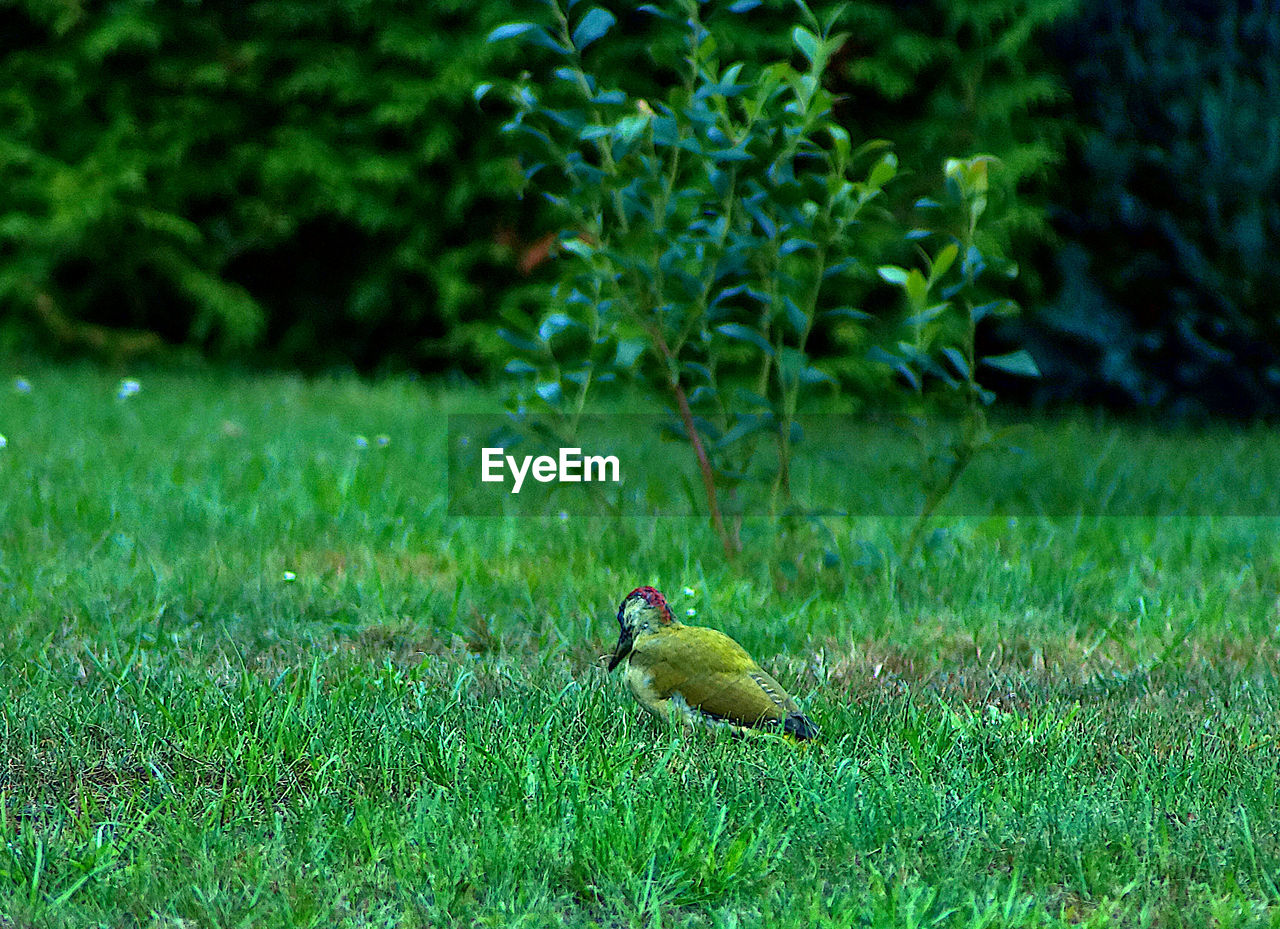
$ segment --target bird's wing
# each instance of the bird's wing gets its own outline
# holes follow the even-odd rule
[[[637,646],[630,660],[646,669],[658,699],[668,699],[678,694],[690,706],[709,716],[744,726],[783,722],[789,714],[798,712],[797,705],[776,680],[761,669],[738,644],[718,631],[696,627],[683,627],[668,634],[653,635]]]
[[[789,711],[773,692],[765,689],[754,675],[702,675],[688,682],[678,690],[688,705],[713,718],[753,727],[771,723],[779,724],[785,721]]]
[[[773,677],[757,666],[750,675],[755,682],[784,713],[794,713],[799,712],[799,707],[795,701]]]

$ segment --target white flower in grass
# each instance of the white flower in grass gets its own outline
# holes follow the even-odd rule
[[[687,586],[683,588],[683,594],[686,596],[692,596],[696,595],[696,591],[691,587]]]
[[[13,381],[14,390],[19,393],[26,394],[31,392],[33,388],[31,382],[24,377],[19,376]]]
[[[3,434],[0,434],[0,449],[7,447],[7,440]]]
[[[126,399],[140,392],[141,388],[140,382],[135,379],[127,378],[121,380],[118,386],[116,395],[118,399]]]
[[[693,617],[697,615],[697,609],[691,607],[686,610],[686,615],[689,617]]]
[[[281,579],[285,582],[292,582],[296,580],[296,574],[292,571],[287,570],[282,573]]]
[[[357,449],[362,450],[369,448],[369,440],[364,435],[356,435],[354,438],[354,444]]]

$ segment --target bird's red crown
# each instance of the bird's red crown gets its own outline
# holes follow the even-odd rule
[[[618,616],[619,624],[623,625],[623,618],[626,605],[634,599],[643,599],[647,605],[659,611],[662,617],[661,623],[668,626],[673,620],[673,615],[663,595],[655,588],[651,586],[641,586],[630,592],[624,599],[619,609]]]

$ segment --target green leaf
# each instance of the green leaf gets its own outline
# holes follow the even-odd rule
[[[487,41],[491,43],[513,38],[522,37],[531,44],[556,52],[563,53],[567,50],[552,38],[548,32],[542,26],[529,22],[506,23],[497,27],[488,34]]]
[[[908,326],[926,325],[941,316],[946,310],[950,308],[951,304],[947,302],[941,302],[922,309],[920,312],[912,314],[904,320],[904,324]]]
[[[1010,353],[983,358],[980,363],[1014,375],[1028,377],[1040,377],[1040,371],[1033,357],[1026,350],[1018,350]]]
[[[988,302],[974,307],[971,312],[975,324],[988,316],[995,316],[1000,317],[1017,315],[1019,308],[1016,302],[1006,299]]]
[[[636,8],[640,11],[645,12],[659,19],[675,22],[676,18],[672,13],[655,4],[644,4]]]
[[[487,42],[495,42],[520,36],[533,29],[537,28],[536,24],[528,22],[522,22],[518,23],[509,23],[501,25],[492,30],[487,38]]]
[[[952,347],[942,348],[942,354],[951,364],[954,370],[967,381],[970,375],[968,362],[964,355],[958,350]]]
[[[519,37],[526,36],[531,43],[556,50],[563,51],[562,47],[552,39],[543,27],[531,22],[515,22],[501,25],[492,30],[486,40],[491,43]]]
[[[904,286],[908,299],[913,308],[918,307],[923,307],[927,298],[929,285],[923,274],[917,269],[912,269],[909,273]]]
[[[823,318],[840,319],[846,319],[859,322],[867,322],[874,318],[872,315],[860,310],[848,306],[844,306],[824,311],[819,315]]]
[[[883,265],[877,268],[877,272],[882,279],[889,283],[899,286],[906,286],[908,279],[908,273],[906,269],[893,265]]]
[[[804,351],[784,345],[779,354],[779,369],[782,375],[783,382],[788,385],[794,384],[798,379],[801,373],[809,364],[809,357]]]
[[[593,42],[604,36],[616,22],[616,17],[608,11],[599,7],[594,7],[585,14],[576,27],[572,35],[572,41],[575,48],[581,51]]]
[[[624,143],[631,143],[640,137],[649,123],[649,117],[641,114],[635,114],[623,118],[614,126],[614,132],[617,138]]]
[[[850,158],[851,150],[851,142],[849,132],[838,124],[832,123],[825,127],[830,136],[837,155],[837,163],[841,165],[847,164]]]
[[[714,150],[710,154],[712,159],[717,163],[740,163],[752,161],[752,155],[746,150],[745,143],[740,143],[734,147]]]
[[[933,260],[929,278],[931,283],[944,276],[953,264],[958,254],[958,246],[954,243],[948,243],[937,255]]]
[[[564,329],[581,325],[564,313],[552,313],[540,324],[538,332],[541,339],[549,342],[553,337]]]
[[[691,361],[684,361],[681,366],[681,370],[683,374],[688,374],[709,383],[714,381],[714,377],[710,369],[706,366],[697,362]]]
[[[867,183],[872,187],[878,189],[882,187],[896,176],[898,165],[897,155],[890,151],[879,159],[869,174]]]
[[[771,409],[771,405],[769,400],[759,394],[745,388],[734,388],[733,393],[734,401],[747,407],[766,411]]]
[[[838,382],[835,377],[821,370],[814,366],[807,366],[800,371],[799,375],[801,383],[808,384],[827,383],[838,386]]]
[[[971,245],[967,250],[962,265],[962,271],[965,277],[970,280],[976,280],[980,277],[987,266],[986,260],[977,247]]]
[[[764,430],[770,427],[772,418],[769,414],[748,414],[738,417],[735,423],[715,444],[716,448],[723,448],[736,442],[748,436]]]
[[[550,381],[546,382],[541,382],[535,385],[534,390],[543,400],[553,405],[558,403],[562,395],[562,389],[559,381]]]
[[[627,339],[619,341],[614,362],[614,366],[625,369],[632,367],[636,361],[642,354],[646,346],[645,341],[638,339]]]
[[[783,297],[783,304],[784,315],[790,327],[797,336],[803,336],[808,328],[808,320],[805,314],[791,297]]]
[[[737,323],[727,323],[716,327],[716,331],[729,338],[740,341],[747,342],[754,345],[771,358],[774,353],[773,346],[757,331],[745,325]]]
[[[590,259],[596,250],[593,247],[580,237],[576,236],[562,240],[559,245],[563,250],[584,259]]]
[[[520,350],[530,352],[542,352],[542,346],[528,338],[509,329],[500,327],[497,331],[497,335],[509,344]]]
[[[793,30],[792,37],[795,45],[811,64],[819,59],[819,41],[816,35],[803,27],[797,26]]]
[[[919,390],[921,386],[920,378],[911,367],[906,359],[895,355],[878,346],[872,346],[867,355],[868,360],[887,365],[905,379],[914,390]]]

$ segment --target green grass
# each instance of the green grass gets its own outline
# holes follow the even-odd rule
[[[0,386],[0,692],[0,927],[389,926],[1280,926],[1280,521],[1273,518],[969,518],[944,521],[916,563],[900,569],[882,555],[900,541],[908,519],[830,520],[830,532],[749,524],[750,555],[727,569],[710,529],[695,519],[451,519],[446,515],[443,414],[486,405],[483,395],[431,385],[159,373],[143,376],[138,396],[116,399],[116,376],[79,368],[33,372],[28,394]],[[647,718],[597,660],[612,648],[618,600],[642,582],[665,589],[677,610],[732,633],[797,695],[825,733],[812,747],[665,730]],[[1213,483],[1221,435],[1169,434],[1158,467]],[[1256,429],[1237,437],[1235,460],[1275,456],[1280,440]],[[1087,468],[1098,451],[1064,424],[1061,464]],[[859,492],[856,473],[832,495]]]

